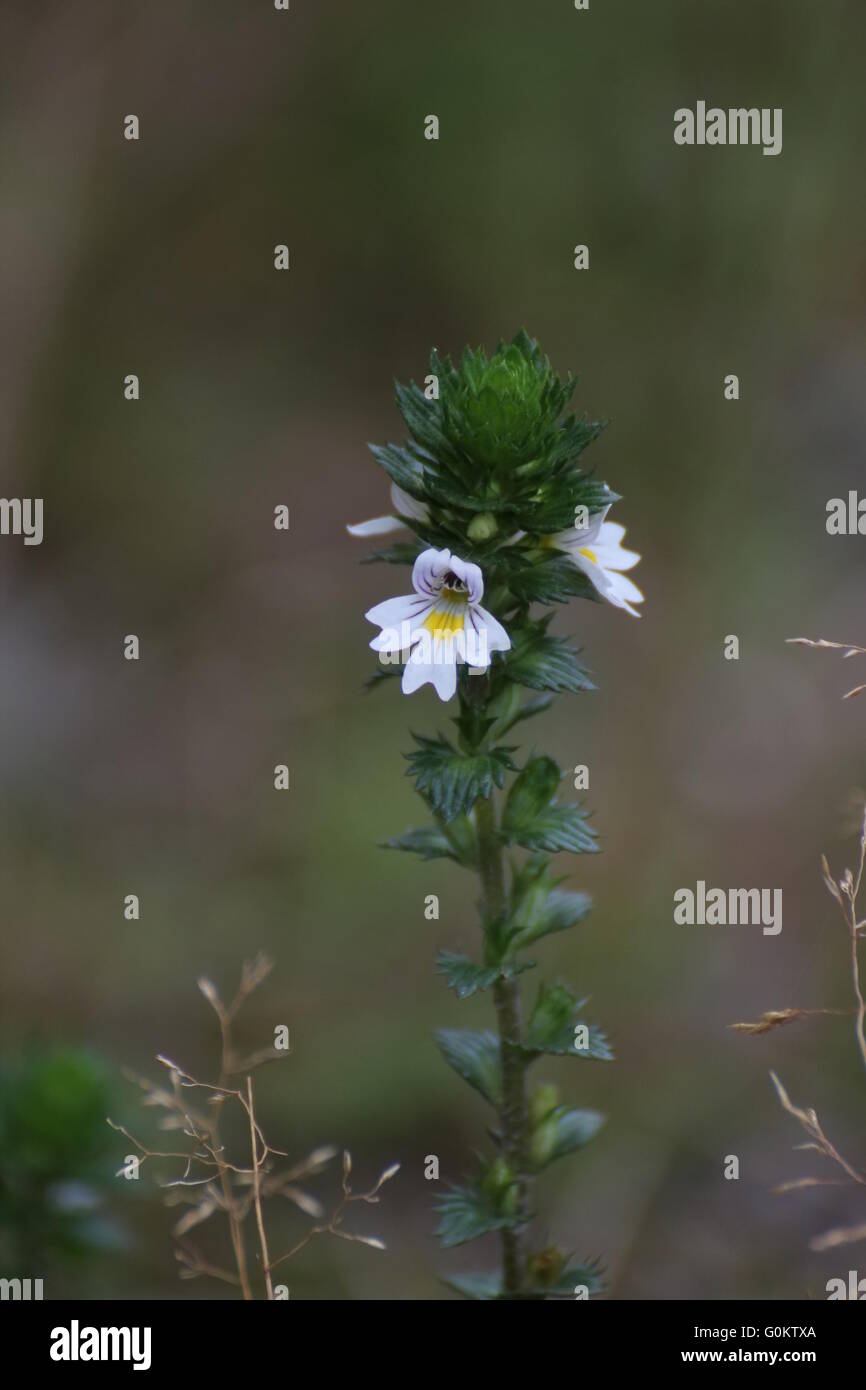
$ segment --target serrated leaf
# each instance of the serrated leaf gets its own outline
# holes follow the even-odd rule
[[[448,858],[465,867],[474,867],[476,860],[476,842],[474,826],[467,816],[457,816],[448,824],[441,820],[435,825],[411,829],[385,842],[383,847],[417,853],[425,860]]]
[[[464,1187],[453,1188],[438,1199],[436,1209],[441,1218],[436,1234],[444,1247],[448,1248],[463,1244],[489,1233],[514,1227],[522,1219],[514,1214],[506,1215],[497,1210],[496,1198],[486,1193],[477,1184],[470,1184]]]
[[[492,1031],[477,1032],[468,1030],[442,1029],[435,1032],[435,1039],[445,1059],[454,1070],[495,1107],[501,1103],[502,1085],[499,1040]]]
[[[495,1271],[446,1276],[442,1282],[467,1298],[478,1301],[493,1301],[500,1298],[502,1284],[501,1275]]]
[[[590,1296],[597,1296],[605,1291],[602,1266],[598,1260],[590,1260],[580,1264],[567,1264],[546,1283],[538,1282],[528,1288],[525,1296],[537,1300],[575,1298],[575,1289],[585,1287]],[[442,1282],[468,1299],[476,1301],[497,1301],[503,1298],[501,1274],[497,1271],[482,1271],[444,1277]]]
[[[559,786],[562,774],[554,760],[545,756],[537,756],[529,759],[512,784],[505,802],[502,819],[502,830],[508,833],[519,830],[532,823],[536,815],[550,804]]]
[[[457,750],[441,735],[435,738],[413,735],[419,747],[406,755],[409,765],[408,774],[415,779],[417,790],[429,800],[433,809],[446,823],[469,812],[480,797],[488,798],[494,787],[503,787],[506,771],[516,768],[510,756],[513,749],[501,747],[482,753],[464,753]]]
[[[412,566],[418,556],[425,547],[421,541],[414,542],[402,542],[374,551],[362,559],[360,563],[364,564],[383,563]]]
[[[567,851],[574,853],[593,853],[598,851],[595,833],[587,822],[585,813],[578,806],[557,806],[553,805],[538,813],[531,825],[508,836],[509,843],[517,843],[530,850],[552,853]]]
[[[591,896],[581,892],[559,890],[550,874],[548,860],[534,856],[521,866],[512,869],[511,914],[507,927],[509,945],[521,948],[548,935],[568,929],[583,919],[592,908]]]
[[[546,986],[542,984],[521,1047],[523,1054],[532,1057],[544,1054],[579,1057],[597,1060],[613,1060],[613,1053],[605,1034],[594,1025],[587,1025],[580,1015],[584,1000],[580,1000],[564,985]],[[577,1049],[575,1045],[577,1025],[586,1026],[588,1035],[586,1047]]]
[[[602,1294],[605,1290],[602,1264],[595,1258],[579,1265],[568,1265],[554,1278],[550,1284],[537,1286],[537,1294],[547,1298],[575,1298],[575,1288],[586,1287],[589,1296]]]
[[[457,859],[453,848],[441,829],[435,826],[411,829],[386,841],[383,847],[417,853],[425,860],[439,858]]]
[[[422,463],[407,450],[392,444],[385,445],[370,445],[371,452],[390,478],[402,489],[418,500],[425,500],[424,471]]]
[[[508,577],[508,584],[512,594],[522,603],[537,602],[546,605],[565,602],[574,597],[582,597],[595,601],[599,601],[599,595],[588,576],[576,566],[568,556],[551,553],[540,558],[533,559]]]
[[[512,648],[506,655],[501,667],[509,680],[533,689],[557,692],[575,692],[595,689],[593,683],[578,661],[578,655],[565,639],[546,634],[546,620],[512,634]]]
[[[500,978],[508,980],[535,966],[533,961],[512,961],[501,965],[487,966],[479,965],[463,954],[443,951],[437,956],[437,966],[439,973],[445,976],[450,987],[454,989],[459,999],[465,999],[480,991],[488,989]]]
[[[581,1148],[592,1140],[605,1123],[605,1118],[601,1113],[591,1110],[568,1110],[555,1113],[555,1138],[547,1163],[551,1162]]]
[[[530,850],[553,853],[563,850],[574,852],[593,852],[597,849],[594,832],[588,824],[584,812],[577,806],[559,806],[551,803],[561,778],[560,770],[551,758],[537,757],[529,760],[510,788],[502,814],[501,834],[506,843],[519,844]]]

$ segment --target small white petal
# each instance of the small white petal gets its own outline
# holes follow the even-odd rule
[[[434,655],[432,683],[441,701],[446,702],[452,698],[456,692],[457,676],[456,653],[449,660],[447,648],[454,654],[454,645],[452,641],[446,644],[434,644]],[[447,649],[437,661],[436,647],[440,645]]]
[[[637,552],[629,551],[622,547],[621,543],[625,533],[625,528],[616,522],[605,522],[601,529],[596,542],[591,548],[595,551],[599,562],[604,568],[624,571],[633,568],[641,558]]]
[[[467,587],[469,602],[475,604],[483,597],[484,587],[482,572],[478,565],[463,561],[456,556],[452,554],[449,568]]]
[[[442,589],[444,577],[450,568],[451,554],[448,549],[438,550],[431,548],[424,551],[416,558],[412,572],[412,583],[417,593],[432,597],[437,596]]]
[[[643,601],[644,595],[630,579],[614,570],[613,572],[608,572],[609,588],[605,595],[611,603],[627,610],[634,616],[641,616],[631,607],[631,603],[639,603]]]
[[[399,518],[389,515],[359,523],[347,525],[346,529],[349,534],[355,537],[366,537],[386,534],[398,530],[404,529],[405,524]]]
[[[571,554],[585,547],[594,548],[594,543],[603,528],[609,506],[603,510],[590,516],[586,527],[581,528],[574,526],[555,533],[548,538],[550,543],[556,548],[563,550]]]
[[[429,511],[426,504],[414,498],[392,481],[391,488],[391,499],[395,510],[399,516],[425,522],[429,517]]]
[[[367,611],[364,618],[383,629],[370,643],[371,649],[379,651],[396,651],[408,644],[416,629],[423,624],[424,618],[429,610],[429,602],[415,593],[386,600]]]
[[[479,605],[472,605],[472,614],[483,626],[486,637],[486,644],[489,652],[510,650],[511,646],[510,638],[504,628],[490,612]]]

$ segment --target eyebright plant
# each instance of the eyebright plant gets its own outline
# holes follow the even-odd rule
[[[522,331],[492,354],[467,348],[458,367],[433,351],[425,387],[397,384],[396,401],[410,436],[405,444],[371,447],[391,481],[392,514],[347,528],[355,536],[376,536],[404,529],[412,534],[370,558],[411,568],[411,590],[370,609],[365,616],[380,630],[370,643],[381,659],[373,684],[401,673],[405,695],[430,682],[443,702],[456,699],[453,734],[415,735],[407,769],[431,814],[431,822],[388,843],[426,859],[449,858],[481,879],[482,951],[478,961],[452,951],[439,954],[438,969],[461,1000],[491,990],[498,1031],[441,1030],[436,1037],[445,1060],[495,1111],[492,1152],[462,1186],[452,1188],[439,1202],[441,1242],[450,1248],[495,1231],[502,1237],[502,1269],[448,1280],[462,1294],[477,1299],[540,1299],[598,1292],[602,1286],[597,1261],[579,1264],[554,1245],[540,1248],[530,1240],[533,1182],[549,1164],[589,1142],[604,1121],[598,1112],[568,1108],[550,1083],[529,1088],[529,1072],[544,1055],[609,1061],[613,1055],[604,1033],[583,1020],[583,1001],[563,983],[541,984],[525,1017],[519,978],[537,964],[528,954],[543,938],[580,923],[591,907],[587,894],[564,890],[551,865],[557,851],[594,852],[597,843],[584,809],[557,799],[562,773],[552,758],[535,753],[520,761],[510,731],[549,708],[556,694],[593,689],[572,645],[549,631],[554,606],[574,597],[604,599],[634,615],[643,595],[625,574],[640,557],[622,548],[624,529],[606,518],[618,495],[583,469],[580,457],[604,425],[565,412],[576,382],[558,377],[536,343]]]

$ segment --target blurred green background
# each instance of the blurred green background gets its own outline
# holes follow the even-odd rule
[[[456,867],[413,864],[376,846],[420,817],[402,760],[409,727],[429,731],[446,718],[433,693],[360,692],[374,665],[363,611],[405,582],[403,572],[357,566],[367,550],[343,525],[388,510],[386,481],[364,446],[400,436],[391,379],[422,378],[431,346],[453,353],[528,328],[561,370],[579,374],[578,406],[613,423],[586,457],[618,492],[646,601],[640,623],[605,605],[575,604],[555,622],[579,637],[599,690],[563,700],[530,734],[565,767],[587,762],[602,854],[562,866],[597,902],[581,930],[548,944],[544,967],[589,994],[618,1051],[614,1066],[549,1065],[565,1096],[609,1113],[601,1138],[540,1185],[539,1228],[581,1255],[602,1254],[614,1298],[816,1297],[855,1257],[809,1254],[810,1235],[863,1216],[844,1188],[770,1197],[772,1184],[815,1169],[767,1081],[771,1066],[853,1162],[864,1158],[864,1082],[847,1019],[824,1019],[748,1040],[726,1026],[784,1005],[849,1005],[845,938],[818,876],[818,852],[851,862],[866,710],[838,699],[862,671],[783,642],[800,633],[864,643],[862,538],[825,535],[825,502],[863,484],[866,265],[862,165],[866,10],[854,0],[597,0],[582,14],[568,0],[296,1],[282,14],[266,0],[6,2],[0,20],[0,175],[4,187],[0,455],[3,495],[45,497],[45,543],[1,540],[2,1046],[11,1067],[23,1048],[73,1047],[101,1060],[115,1115],[152,1134],[120,1069],[151,1071],[157,1050],[204,1072],[218,1042],[195,978],[206,972],[228,994],[243,958],[266,948],[277,967],[249,1009],[242,1036],[255,1048],[288,1023],[295,1050],[259,1081],[263,1126],[274,1144],[298,1155],[318,1141],[350,1145],[360,1180],[398,1159],[404,1168],[359,1227],[386,1239],[387,1254],[324,1240],[299,1256],[288,1277],[293,1298],[446,1298],[436,1276],[497,1252],[439,1252],[424,1155],[439,1154],[444,1178],[460,1179],[488,1117],[442,1062],[430,1037],[434,1026],[487,1024],[489,999],[459,1004],[433,972],[436,949],[475,947],[475,887]],[[112,1231],[85,1256],[38,1248],[47,1296],[209,1297],[219,1288],[178,1282],[165,1213],[145,1169],[139,1185],[110,1178],[127,1149],[109,1134],[102,1212]],[[784,108],[784,153],[674,146],[673,110],[696,103]],[[784,931],[674,926],[673,891],[696,882],[784,888]],[[272,1243],[297,1238],[306,1223],[287,1207]],[[273,791],[273,766],[290,765],[291,791]],[[141,661],[122,660],[122,638],[140,635]],[[141,922],[124,921],[123,897],[140,894]],[[572,269],[575,243],[590,245],[590,272]],[[121,138],[126,113],[141,118],[139,143]],[[292,508],[288,535],[271,525],[277,503]],[[141,401],[123,400],[123,377],[140,375]],[[726,634],[740,636],[740,662],[722,659]],[[292,270],[274,271],[273,246],[285,242]],[[741,400],[722,398],[728,372],[740,375]],[[427,893],[440,894],[441,920],[424,920]],[[440,116],[439,142],[422,138],[426,114]],[[727,1154],[741,1158],[740,1181],[722,1179]]]

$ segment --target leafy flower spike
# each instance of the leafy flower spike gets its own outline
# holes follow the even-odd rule
[[[389,599],[369,610],[364,616],[382,629],[370,643],[370,648],[397,660],[408,650],[402,681],[403,694],[410,694],[429,681],[443,702],[453,698],[457,685],[457,664],[464,662],[478,671],[489,667],[493,651],[509,651],[511,642],[503,626],[480,603],[485,588],[480,567],[462,560],[447,549],[428,549],[419,554],[412,569],[413,594]]]
[[[624,528],[606,518],[619,496],[585,467],[583,453],[601,434],[604,423],[568,410],[577,383],[559,377],[537,343],[523,331],[491,353],[467,347],[458,363],[433,351],[424,385],[396,383],[396,403],[407,432],[403,442],[370,446],[391,484],[392,514],[348,527],[353,535],[374,536],[404,530],[369,557],[376,562],[411,568],[413,592],[381,602],[365,615],[380,630],[370,644],[384,667],[369,684],[387,689],[403,661],[402,690],[408,694],[429,682],[452,707],[451,728],[414,736],[406,767],[424,806],[425,822],[386,842],[389,849],[416,855],[426,864],[425,894],[435,884],[433,863],[446,859],[478,877],[480,934],[477,951],[439,950],[438,970],[459,999],[495,1015],[496,1029],[474,1026],[440,1029],[435,1038],[446,1064],[491,1108],[485,1127],[489,1142],[461,1183],[438,1190],[439,1238],[448,1249],[496,1233],[501,1244],[501,1259],[492,1269],[454,1274],[446,1282],[468,1298],[484,1300],[572,1299],[600,1293],[604,1286],[598,1261],[577,1257],[536,1230],[534,1189],[550,1165],[576,1153],[593,1140],[604,1122],[601,1113],[574,1104],[545,1074],[533,1081],[536,1070],[611,1062],[613,1050],[602,1028],[585,1018],[585,993],[543,975],[529,996],[523,976],[539,969],[545,939],[578,926],[592,907],[587,893],[566,888],[556,855],[593,853],[598,846],[586,809],[563,794],[564,772],[551,756],[521,751],[509,735],[550,708],[557,696],[595,689],[570,639],[550,630],[555,608],[573,599],[604,600],[634,615],[643,595],[626,575],[640,556],[623,548]],[[463,917],[448,926],[449,938],[463,930]]]

